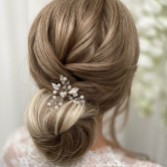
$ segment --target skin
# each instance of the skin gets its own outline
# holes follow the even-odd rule
[[[103,115],[101,115],[101,117],[100,115],[98,119],[97,132],[97,137],[95,141],[94,142],[94,143],[90,149],[90,150],[95,151],[95,150],[103,148],[109,146],[113,148],[117,147],[111,142],[106,140],[103,135],[102,130],[102,125]]]

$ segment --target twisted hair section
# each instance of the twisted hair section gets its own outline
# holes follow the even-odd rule
[[[129,103],[128,99],[130,95],[131,85],[137,66],[139,55],[139,45],[137,31],[132,17],[128,10],[122,2],[118,0],[54,0],[44,7],[35,19],[32,25],[29,35],[29,65],[31,74],[37,85],[39,90],[27,109],[27,123],[30,134],[38,149],[52,161],[56,164],[59,164],[75,160],[82,156],[89,149],[93,142],[95,137],[96,121],[99,114],[103,114],[110,109],[115,108],[119,109],[124,102]],[[80,91],[86,97],[86,103],[83,105],[77,105],[69,101],[65,102],[58,111],[49,112],[45,106],[51,95],[52,88],[51,82],[58,83],[60,73],[68,78],[74,87],[78,87]],[[111,130],[115,143],[119,145],[117,141],[115,131]],[[114,119],[122,112],[114,110]],[[127,107],[123,108],[125,112]]]
[[[86,152],[88,148],[92,145],[95,137],[96,125],[96,121],[95,116],[97,115],[94,106],[77,103],[73,103],[72,101],[68,101],[63,104],[57,111],[51,110],[46,106],[47,102],[51,97],[50,93],[45,89],[41,89],[34,97],[26,112],[27,121],[27,126],[33,140],[37,148],[51,161],[56,164],[62,164],[69,163],[75,161],[80,158],[80,156]]]

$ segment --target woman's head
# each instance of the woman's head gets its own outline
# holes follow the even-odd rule
[[[128,10],[120,1],[116,0],[53,0],[39,13],[32,26],[29,36],[29,65],[31,73],[40,90],[34,98],[27,111],[27,123],[30,134],[39,150],[43,153],[56,164],[68,162],[77,159],[86,152],[94,141],[97,116],[102,113],[121,104],[126,100],[130,93],[131,86],[139,54],[139,49],[138,38],[134,22]],[[85,96],[86,102],[84,106],[77,106],[69,101],[63,104],[61,108],[56,112],[49,112],[46,106],[47,102],[52,94],[52,89],[51,82],[59,82],[59,77],[61,73],[69,79],[73,86],[78,87],[81,93]],[[54,135],[55,129],[58,129],[59,135]]]

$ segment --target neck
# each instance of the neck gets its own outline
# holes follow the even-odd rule
[[[96,122],[98,122],[96,130],[96,138],[93,145],[92,144],[91,150],[96,150],[107,146],[111,146],[111,145],[104,137],[102,133],[102,124],[103,116],[99,116],[98,121]]]

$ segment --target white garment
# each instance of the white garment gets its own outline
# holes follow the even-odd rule
[[[22,127],[12,134],[3,150],[2,157],[0,165],[0,167],[61,167],[59,166],[55,166],[39,153],[33,144],[32,140],[28,132],[25,127]],[[109,147],[105,147],[105,148],[94,151],[90,151],[90,150],[85,154],[79,162],[77,162],[67,167],[162,167],[159,165],[157,165],[149,162],[132,159],[125,156],[122,152],[113,150]]]

